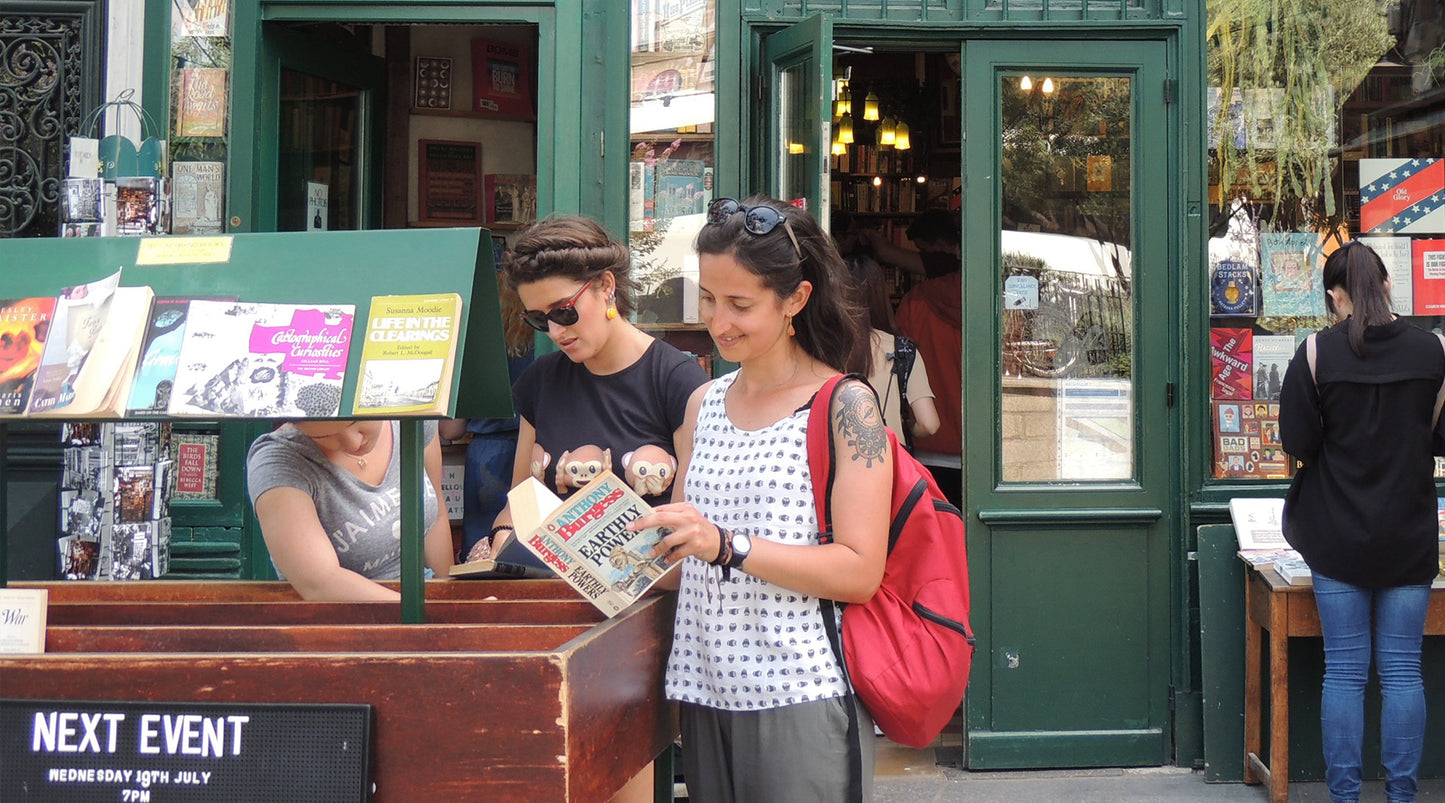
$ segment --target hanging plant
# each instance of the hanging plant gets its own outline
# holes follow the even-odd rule
[[[1333,193],[1328,192],[1332,171],[1330,150],[1339,146],[1336,133],[1341,107],[1365,76],[1396,42],[1388,32],[1383,6],[1376,0],[1208,0],[1206,37],[1210,91],[1218,100],[1209,123],[1211,149],[1215,155],[1221,199],[1241,195],[1276,203],[1276,226],[1293,227],[1319,216],[1335,217]]]

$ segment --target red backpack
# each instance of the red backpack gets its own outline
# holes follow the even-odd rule
[[[823,601],[824,626],[849,682],[884,734],[895,742],[922,749],[937,737],[962,702],[971,664],[975,640],[968,625],[969,589],[964,525],[960,511],[944,497],[928,469],[899,445],[895,432],[887,431],[894,463],[888,552],[881,586],[867,603],[844,606],[840,647],[832,600]],[[831,542],[831,493],[835,476],[833,429],[827,417],[841,376],[828,380],[813,399],[807,430],[807,447],[822,543]]]

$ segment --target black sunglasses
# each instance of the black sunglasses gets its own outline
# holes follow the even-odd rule
[[[791,227],[783,213],[771,206],[743,206],[737,199],[721,198],[714,201],[708,206],[707,223],[713,225],[721,224],[738,212],[744,213],[743,229],[752,235],[759,236],[768,234],[781,224],[788,235],[798,256],[802,257],[801,248]]]
[[[561,305],[547,312],[532,310],[524,311],[518,314],[528,325],[540,332],[547,332],[549,328],[549,322],[555,322],[561,326],[570,326],[576,324],[579,319],[579,312],[574,308],[577,301],[594,280],[588,280],[574,295]]]

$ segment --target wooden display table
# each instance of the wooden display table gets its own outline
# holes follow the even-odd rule
[[[286,583],[180,582],[15,584],[50,589],[46,655],[0,657],[4,698],[229,703],[364,703],[374,707],[372,777],[377,801],[446,800],[529,801],[604,801],[672,743],[677,732],[675,708],[662,697],[663,668],[671,638],[674,596],[649,597],[609,620],[559,580],[428,582],[427,624],[401,624],[397,603],[320,603],[300,601]]]
[[[1251,566],[1247,569],[1246,592],[1245,694],[1245,752],[1244,783],[1249,784],[1267,784],[1271,803],[1286,803],[1288,799],[1289,765],[1289,675],[1287,638],[1322,635],[1311,585],[1289,585],[1269,566]],[[1263,738],[1262,667],[1262,642],[1267,631],[1271,657],[1268,668],[1270,688],[1269,723],[1270,747],[1268,764],[1260,756]],[[1432,591],[1425,629],[1426,635],[1445,635],[1445,584],[1437,578]]]

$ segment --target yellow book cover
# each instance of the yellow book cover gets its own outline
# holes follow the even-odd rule
[[[409,414],[448,415],[462,302],[460,294],[373,296],[364,335],[358,383],[352,415]]]

